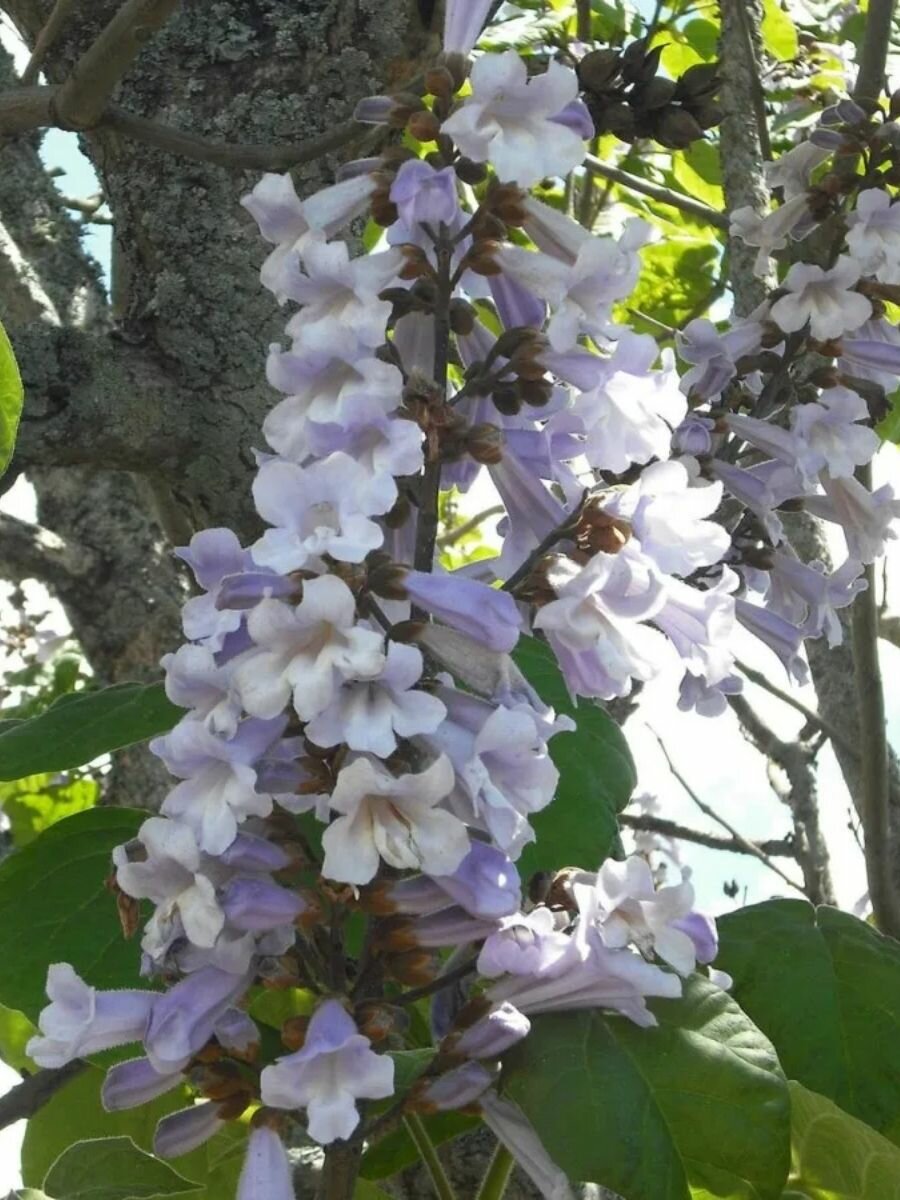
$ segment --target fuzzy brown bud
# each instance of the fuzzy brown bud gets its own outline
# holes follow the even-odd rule
[[[379,1042],[391,1034],[405,1031],[409,1024],[409,1016],[402,1008],[379,1001],[366,1001],[356,1007],[355,1019],[360,1032],[374,1042]]]
[[[485,164],[476,163],[466,158],[460,158],[454,165],[455,172],[461,181],[470,185],[475,186],[482,182],[486,178],[487,168]]]
[[[475,461],[485,465],[495,465],[501,461],[504,442],[503,431],[496,426],[488,423],[481,423],[471,427],[466,434],[464,441],[465,449]]]
[[[438,954],[419,949],[390,956],[385,961],[387,973],[397,982],[410,987],[424,986],[432,982],[440,974],[441,962]]]
[[[311,1017],[305,1016],[294,1016],[285,1020],[281,1028],[281,1040],[285,1047],[292,1051],[300,1050],[304,1045]]]
[[[433,113],[427,110],[423,110],[411,115],[406,127],[411,136],[421,143],[426,143],[435,141],[440,131],[440,123]]]
[[[476,322],[476,314],[471,304],[466,300],[457,297],[450,301],[449,311],[450,327],[455,335],[468,336],[473,332]]]

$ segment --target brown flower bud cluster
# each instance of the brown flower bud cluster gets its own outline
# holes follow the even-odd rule
[[[648,137],[671,149],[683,149],[721,121],[722,111],[716,97],[720,82],[719,63],[695,64],[675,81],[658,74],[662,45],[649,50],[648,38],[633,42],[622,51],[606,48],[590,51],[576,66],[584,98],[599,134],[610,133],[627,142]]]

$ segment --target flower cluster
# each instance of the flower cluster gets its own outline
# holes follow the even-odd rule
[[[178,781],[135,840],[115,851],[116,887],[127,922],[143,898],[156,905],[142,939],[144,977],[165,990],[97,992],[65,965],[52,966],[33,1059],[50,1067],[124,1043],[142,1043],[143,1056],[110,1068],[103,1095],[109,1110],[141,1104],[187,1081],[204,1100],[162,1120],[155,1143],[160,1155],[181,1155],[255,1108],[240,1200],[291,1195],[282,1133],[295,1120],[320,1144],[368,1136],[364,1103],[394,1096],[393,1050],[402,1047],[408,1001],[430,994],[436,1058],[397,1106],[430,1112],[475,1105],[548,1195],[564,1195],[564,1183],[518,1111],[495,1092],[500,1058],[540,1013],[598,1006],[645,1026],[655,1023],[646,998],[679,996],[682,977],[716,956],[715,926],[695,910],[690,881],[658,889],[643,858],[556,874],[525,902],[516,862],[536,835],[530,819],[552,803],[559,776],[547,746],[572,723],[546,706],[516,667],[512,652],[525,632],[548,643],[572,695],[610,700],[673,665],[681,676],[681,704],[715,714],[738,687],[730,638],[739,619],[801,675],[803,638],[841,635],[836,613],[862,587],[861,566],[879,552],[898,503],[886,492],[870,495],[852,474],[877,448],[865,403],[844,372],[786,415],[770,403],[760,376],[766,353],[789,365],[800,341],[814,338],[859,370],[895,370],[897,350],[858,281],[865,270],[887,279],[900,265],[890,208],[865,191],[833,267],[794,266],[773,304],[726,332],[693,320],[678,341],[688,372],[679,380],[673,355],[616,323],[615,307],[635,286],[647,227],[634,221],[616,238],[595,236],[525,188],[578,167],[592,126],[573,71],[555,61],[534,75],[513,51],[466,61],[489,4],[447,4],[447,55],[425,76],[426,97],[369,97],[356,116],[408,134],[379,157],[348,164],[337,183],[301,201],[289,176],[266,175],[243,202],[272,248],[260,274],[265,288],[296,308],[267,360],[267,379],[281,397],[266,418],[252,495],[266,532],[247,548],[227,528],[201,531],[181,553],[200,590],[184,607],[185,645],[164,660],[168,695],[187,715],[152,747]],[[497,556],[450,573],[435,558],[440,488],[467,489],[487,475],[506,509]],[[850,559],[833,574],[792,554],[776,510],[796,498],[846,529]],[[257,986],[306,988],[313,1013],[285,1022],[285,1056],[265,1062],[250,1013]],[[355,257],[339,233],[368,220],[379,235],[373,252]],[[743,215],[742,233],[768,250],[790,233]],[[343,935],[349,919],[368,922],[361,948]]]

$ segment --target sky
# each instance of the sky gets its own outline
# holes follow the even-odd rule
[[[745,741],[731,712],[712,720],[676,711],[677,678],[664,677],[645,688],[638,715],[625,729],[639,770],[638,790],[659,797],[659,814],[696,829],[724,832],[700,812],[670,773],[653,731],[663,738],[676,765],[701,797],[748,838],[760,839],[786,836],[791,828],[789,813],[773,794],[767,781],[765,762]],[[682,863],[691,869],[700,906],[716,914],[773,896],[796,894],[755,859],[682,844]],[[866,891],[863,858],[847,827],[850,801],[832,752],[827,747],[820,756],[819,791],[823,829],[833,854],[832,867],[840,905],[853,911]],[[48,165],[64,171],[57,182],[63,195],[85,197],[99,190],[95,176],[78,148],[76,135],[51,130],[44,139],[42,153]],[[889,729],[894,744],[900,747],[900,650],[883,644],[882,655]],[[781,737],[788,738],[801,726],[802,717],[750,683],[745,694]],[[0,1196],[21,1183],[17,1166],[24,1122],[0,1132]],[[785,689],[790,686],[777,659],[749,638],[739,655]],[[0,501],[0,509],[27,520],[35,519],[33,493],[21,480]],[[110,227],[91,225],[85,242],[105,271],[109,271]],[[38,587],[29,585],[31,597],[51,610],[44,627],[63,632],[66,622],[59,608]],[[890,585],[893,611],[900,611],[900,548],[889,555]],[[882,480],[898,476],[897,450],[888,446],[875,467]],[[19,1079],[0,1062],[0,1093]],[[815,709],[815,692],[810,688],[796,690],[797,696]],[[739,890],[735,901],[724,896],[723,884],[735,881]],[[471,498],[472,511],[479,511],[490,497],[477,493]],[[20,50],[0,24],[0,40],[18,54]],[[786,860],[779,862],[799,882],[799,872]],[[3,592],[0,584],[0,621],[3,617]]]

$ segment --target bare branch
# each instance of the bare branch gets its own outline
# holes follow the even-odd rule
[[[855,598],[851,614],[852,643],[859,719],[861,796],[860,806],[864,832],[864,850],[868,885],[875,921],[881,931],[900,939],[900,889],[894,876],[890,804],[891,796],[890,755],[887,734],[884,696],[878,648],[879,622],[874,564],[869,564],[863,572],[869,586]],[[878,99],[883,86],[896,0],[870,0],[863,40],[858,56],[858,73],[854,91],[854,99],[873,101]],[[872,470],[869,464],[859,468],[857,478],[869,490],[872,486]]]
[[[161,28],[179,5],[179,0],[126,0],[98,37],[80,58],[54,98],[54,111],[61,127],[79,130],[90,129],[99,122],[117,85],[152,33]]]
[[[111,105],[94,121],[90,128],[109,129],[138,142],[152,146],[174,156],[237,169],[282,171],[311,162],[346,145],[367,131],[368,127],[352,120],[336,126],[328,132],[303,142],[280,145],[218,142],[142,117],[131,114]],[[59,122],[57,111],[58,86],[18,88],[0,95],[0,136],[22,134],[38,128],[57,127],[72,128]],[[77,127],[83,130],[90,127],[82,124]]]
[[[81,1060],[77,1060],[59,1069],[41,1069],[26,1078],[0,1098],[0,1129],[32,1116],[51,1100],[62,1087],[86,1068],[87,1064]]]
[[[813,903],[835,903],[835,898],[830,874],[828,850],[820,829],[813,752],[809,745],[800,741],[784,742],[771,730],[742,695],[729,696],[729,702],[749,740],[770,761],[769,780],[774,792],[791,812],[794,828],[795,858],[804,875],[804,892]],[[779,779],[775,766],[784,773]]]
[[[703,813],[727,831],[733,839],[744,847],[745,852],[755,857],[792,888],[805,895],[805,889],[787,876],[758,845],[747,838],[703,801],[676,767],[663,741],[655,730],[651,730],[658,743],[673,776],[696,805]]]
[[[74,7],[75,0],[56,0],[54,7],[37,37],[30,59],[21,77],[22,86],[30,86],[37,80],[43,59],[63,29]]]
[[[587,171],[601,176],[628,189],[648,196],[698,218],[720,229],[727,230],[729,226],[729,221],[726,215],[701,202],[665,187],[645,180],[609,165],[589,153],[585,158],[584,165]]]
[[[859,752],[856,746],[834,725],[793,695],[774,684],[762,673],[737,659],[736,664],[743,675],[749,680],[804,715],[807,721],[848,753],[858,758]]]
[[[0,512],[0,576],[9,582],[18,583],[25,579],[35,579],[52,585],[63,579],[81,578],[91,573],[97,566],[95,556],[85,547],[71,545],[51,531]]]
[[[794,857],[794,845],[790,839],[774,839],[759,843],[737,837],[726,837],[690,828],[669,820],[646,814],[626,812],[619,814],[620,823],[630,829],[653,833],[694,843],[712,849],[760,857],[760,855],[771,856]]]

